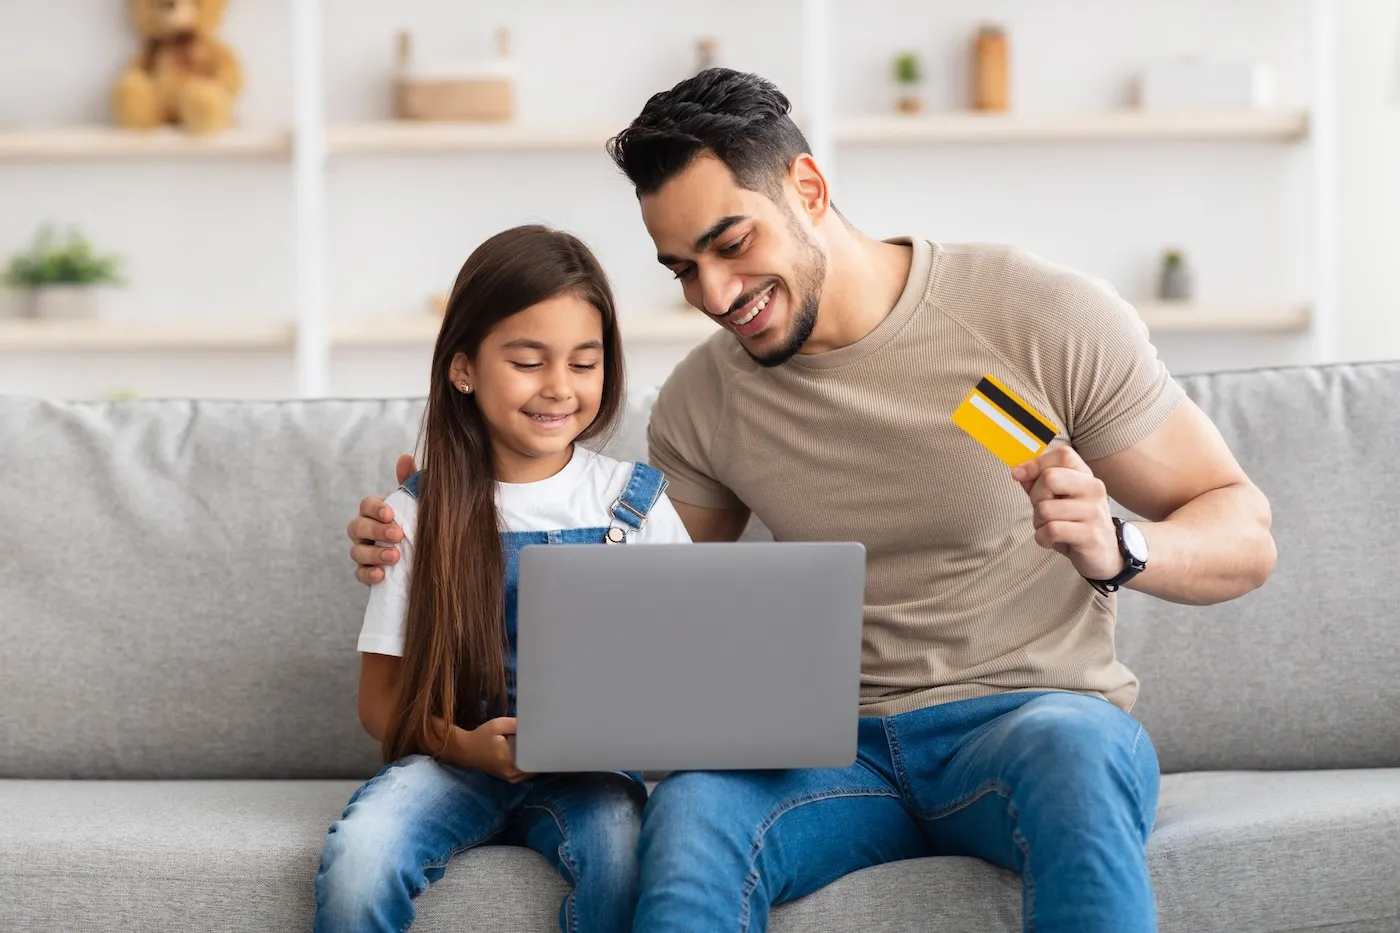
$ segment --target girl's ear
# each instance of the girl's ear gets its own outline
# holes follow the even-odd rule
[[[474,391],[473,367],[470,360],[465,353],[458,352],[454,356],[449,369],[451,383],[456,390],[469,393]]]

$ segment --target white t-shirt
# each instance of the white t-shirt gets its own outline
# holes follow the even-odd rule
[[[614,460],[575,445],[573,457],[562,471],[543,481],[525,484],[497,483],[496,500],[503,530],[511,532],[551,531],[589,527],[608,527],[615,523],[609,507],[623,491],[634,465]],[[404,533],[404,540],[395,546],[400,550],[400,561],[384,568],[385,579],[372,586],[358,645],[358,651],[402,657],[409,577],[413,564],[417,501],[401,488],[386,499]],[[690,539],[672,504],[663,493],[652,508],[643,530],[628,533],[629,544],[690,543]]]

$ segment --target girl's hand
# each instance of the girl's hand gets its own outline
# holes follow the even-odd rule
[[[471,749],[470,756],[475,767],[485,773],[504,781],[516,783],[531,779],[534,775],[520,771],[515,765],[513,749],[508,737],[513,737],[516,732],[516,719],[512,717],[499,717],[485,722],[475,729],[466,732],[466,739]]]

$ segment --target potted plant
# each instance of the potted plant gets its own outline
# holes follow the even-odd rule
[[[916,114],[922,112],[922,103],[919,93],[919,86],[923,79],[923,72],[919,56],[913,52],[904,52],[895,57],[893,67],[893,77],[899,89],[897,104],[899,112],[907,114]]]
[[[88,239],[72,230],[65,241],[59,241],[51,228],[46,226],[39,231],[31,248],[12,257],[4,277],[4,284],[21,292],[23,312],[26,316],[45,318],[92,318],[97,314],[97,290],[99,286],[120,284],[119,260],[115,256],[97,254]]]
[[[1186,302],[1192,299],[1192,279],[1189,268],[1186,264],[1183,253],[1177,249],[1171,249],[1164,252],[1158,290],[1159,300],[1170,302]]]

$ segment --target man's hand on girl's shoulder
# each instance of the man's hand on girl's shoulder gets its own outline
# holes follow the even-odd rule
[[[396,563],[400,556],[398,549],[380,547],[377,542],[397,543],[402,540],[403,530],[394,523],[394,513],[382,496],[368,496],[361,501],[358,515],[347,525],[347,535],[352,541],[351,556],[357,566],[355,572],[356,578],[365,585],[372,585],[384,579],[383,567]],[[411,454],[402,454],[395,465],[398,484],[402,485],[417,469]]]

